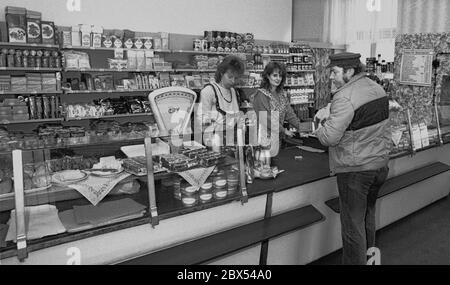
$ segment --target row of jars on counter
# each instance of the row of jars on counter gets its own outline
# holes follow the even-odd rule
[[[200,203],[207,203],[216,200],[221,200],[233,195],[238,191],[239,179],[239,170],[235,169],[232,167],[222,168],[216,167],[210,176],[206,180],[204,184],[200,188],[193,186],[179,177],[162,180],[163,187],[173,188],[173,194],[174,198],[181,201],[186,207],[194,206]]]

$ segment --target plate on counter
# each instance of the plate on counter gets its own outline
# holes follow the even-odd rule
[[[108,178],[110,177],[114,177],[122,173],[125,170],[122,168],[116,171],[103,171],[100,169],[96,171],[95,169],[92,169],[87,172],[93,176]]]
[[[52,181],[54,184],[61,185],[68,185],[83,181],[83,180],[87,179],[89,175],[85,172],[78,170],[66,170],[52,174]]]

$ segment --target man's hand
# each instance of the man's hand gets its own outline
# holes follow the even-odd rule
[[[294,132],[288,131],[290,130],[285,129],[284,133],[288,136],[292,138],[294,136]]]
[[[330,115],[330,109],[331,103],[327,103],[329,104],[325,107],[319,110],[314,117],[314,121],[317,120],[320,122],[318,123],[322,123],[322,121],[328,119]]]

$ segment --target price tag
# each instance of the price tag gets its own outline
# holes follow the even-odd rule
[[[425,123],[420,123],[419,126],[421,139],[422,147],[426,147],[429,146],[429,136],[428,129]]]
[[[412,126],[412,138],[413,150],[416,150],[422,148],[422,142],[420,130],[419,125],[415,124],[413,125]]]
[[[123,59],[124,57],[124,49],[120,48],[116,48],[115,50],[114,48],[114,58],[119,59]]]

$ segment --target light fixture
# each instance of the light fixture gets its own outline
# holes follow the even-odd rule
[[[374,11],[380,12],[381,10],[381,0],[367,0],[366,5],[367,10],[370,12],[376,12]]]
[[[66,7],[69,12],[80,12],[81,10],[81,0],[67,0]]]

